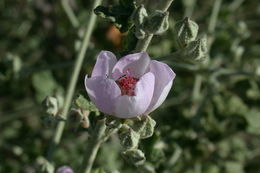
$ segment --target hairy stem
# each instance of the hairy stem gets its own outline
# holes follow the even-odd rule
[[[71,103],[75,89],[79,74],[86,52],[87,49],[89,44],[90,37],[93,31],[95,22],[96,20],[96,15],[92,12],[88,23],[87,26],[80,50],[77,56],[72,74],[69,83],[68,88],[65,99],[64,107],[62,111],[61,117],[65,119],[67,119],[68,114]],[[48,152],[48,161],[52,162],[53,152],[55,148],[60,142],[64,129],[65,125],[65,121],[60,121],[57,126],[53,139],[52,143]],[[101,4],[102,0],[95,0],[92,9]]]
[[[88,142],[85,153],[79,173],[90,173],[91,170],[95,159],[98,151],[101,145],[104,140],[105,130],[106,130],[105,119],[101,119],[103,120],[99,120],[97,123],[94,131],[93,134]]]
[[[148,35],[143,39],[138,40],[137,44],[135,48],[135,51],[138,52],[142,51],[146,51],[153,37],[153,34],[149,35]],[[174,0],[165,0],[161,2],[162,4],[160,5],[162,5],[160,9],[157,9],[162,11],[165,12],[166,12],[170,6],[173,1]]]
[[[215,0],[212,11],[210,18],[209,24],[208,27],[208,32],[211,34],[214,32],[216,27],[218,16],[220,9],[220,5],[221,7],[222,0]]]

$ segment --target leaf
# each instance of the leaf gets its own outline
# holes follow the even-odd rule
[[[256,135],[260,135],[260,111],[256,109],[252,109],[254,110],[250,110],[245,116],[246,119],[248,123],[248,127],[247,130],[248,132]]]
[[[88,110],[92,112],[95,112],[96,115],[99,115],[100,114],[98,110],[93,103],[87,100],[84,96],[80,95],[78,95],[78,96],[75,100],[75,105],[81,109],[84,110]]]
[[[225,164],[226,173],[244,173],[243,166],[244,165],[238,162],[232,161],[227,161]]]
[[[122,33],[128,31],[133,25],[133,24],[130,18],[135,8],[134,1],[124,2],[126,1],[120,1],[120,5],[109,6],[107,7],[103,6],[99,6],[94,9],[94,13],[99,16],[108,20],[112,22]]]
[[[53,94],[55,91],[55,90],[59,88],[59,86],[56,81],[52,75],[53,74],[49,71],[44,71],[36,73],[32,76],[32,84],[37,93],[36,98],[39,101],[41,101],[48,96]]]

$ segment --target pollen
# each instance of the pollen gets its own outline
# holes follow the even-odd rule
[[[122,95],[135,96],[135,91],[134,93],[135,86],[139,79],[128,75],[125,75],[121,77],[117,80],[117,83],[119,86],[121,90]]]

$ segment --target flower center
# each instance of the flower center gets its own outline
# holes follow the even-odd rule
[[[117,80],[117,83],[119,86],[121,90],[122,95],[135,96],[135,91],[134,93],[135,86],[139,79],[131,76],[127,74],[122,76]]]

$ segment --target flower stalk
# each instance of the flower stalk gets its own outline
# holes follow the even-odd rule
[[[72,100],[79,74],[84,58],[86,54],[86,51],[88,47],[91,35],[93,31],[96,19],[96,15],[92,12],[88,23],[87,26],[80,50],[77,56],[73,70],[72,75],[70,79],[68,88],[65,99],[64,107],[62,111],[61,116],[62,118],[67,119],[68,114],[69,110]],[[65,121],[60,121],[57,126],[53,139],[52,143],[49,149],[47,159],[51,162],[52,162],[53,152],[55,148],[60,142],[64,129],[65,125]],[[101,4],[102,0],[95,0],[92,9]]]
[[[98,151],[101,145],[104,141],[105,138],[104,138],[106,127],[105,123],[105,119],[101,119],[103,120],[99,120],[97,123],[94,131],[93,134],[88,142],[85,153],[79,173],[90,173],[91,170],[95,159]]]

